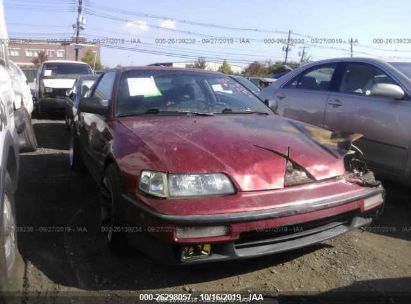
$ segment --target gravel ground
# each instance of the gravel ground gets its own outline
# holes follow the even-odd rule
[[[16,281],[9,289],[18,291],[20,301],[26,303],[42,303],[47,299],[68,299],[68,295],[74,297],[72,303],[82,302],[82,295],[95,296],[106,303],[120,302],[129,303],[137,299],[129,297],[147,291],[195,293],[200,292],[261,292],[267,300],[263,303],[277,303],[268,296],[286,295],[359,295],[363,296],[400,295],[411,296],[411,190],[392,184],[386,184],[387,198],[385,213],[381,219],[365,231],[356,230],[329,241],[305,249],[267,257],[238,262],[231,262],[191,267],[174,267],[158,265],[136,251],[123,256],[115,256],[107,249],[103,237],[97,232],[98,192],[94,183],[88,175],[79,176],[71,172],[68,163],[68,132],[63,122],[58,120],[36,120],[34,125],[40,148],[36,153],[21,154],[20,184],[16,199],[18,224],[20,231],[18,237],[21,256],[21,270]],[[52,232],[49,227],[72,227],[74,231]]]

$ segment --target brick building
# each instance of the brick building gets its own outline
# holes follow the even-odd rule
[[[75,49],[76,45],[73,40],[69,41],[36,40],[28,39],[16,39],[10,38],[9,45],[9,58],[20,66],[23,67],[28,67],[33,66],[32,60],[37,57],[37,56],[40,51],[45,51],[49,60],[75,60]],[[96,58],[100,60],[101,49],[99,44],[93,44],[82,41],[82,43],[78,44],[79,48],[79,59],[80,61],[87,49],[91,49],[96,54]]]

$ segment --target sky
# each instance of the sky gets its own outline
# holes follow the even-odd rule
[[[388,1],[376,0],[347,0],[343,1],[331,0],[251,0],[171,0],[119,0],[113,1],[83,0],[86,23],[81,35],[91,40],[99,39],[104,45],[102,49],[102,63],[111,67],[117,65],[144,65],[157,62],[185,62],[200,57],[219,62],[225,59],[233,65],[245,66],[252,61],[283,61],[285,56],[284,49],[288,31],[291,30],[291,44],[288,60],[299,62],[303,46],[307,55],[312,60],[350,56],[350,38],[354,38],[353,55],[357,57],[373,57],[405,61],[411,61],[411,35],[410,26],[411,0]],[[75,22],[77,0],[4,0],[6,20],[10,37],[59,39],[71,37],[75,32],[71,25]]]

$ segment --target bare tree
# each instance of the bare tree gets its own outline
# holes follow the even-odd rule
[[[206,59],[203,57],[199,57],[197,61],[194,64],[194,68],[201,69],[205,69],[207,68]]]
[[[38,52],[38,53],[37,57],[32,60],[32,63],[36,65],[38,65],[48,60],[48,57],[45,51],[42,51]]]

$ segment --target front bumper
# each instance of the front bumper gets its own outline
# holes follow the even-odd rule
[[[134,209],[139,216],[141,228],[147,228],[138,231],[143,233],[127,233],[130,244],[162,263],[175,264],[190,264],[248,258],[278,253],[303,247],[335,237],[350,230],[370,224],[372,220],[382,213],[384,191],[382,187],[364,187],[354,195],[320,199],[308,201],[298,205],[294,204],[284,204],[277,207],[262,210],[208,215],[170,215],[159,213],[128,195],[122,195],[128,211]],[[226,236],[208,237],[192,239],[179,239],[176,235],[176,227],[210,227],[223,224],[229,228],[229,232]],[[184,258],[182,254],[185,248],[205,244],[211,247],[210,254]],[[133,224],[129,221],[129,225],[138,225],[135,221]]]

